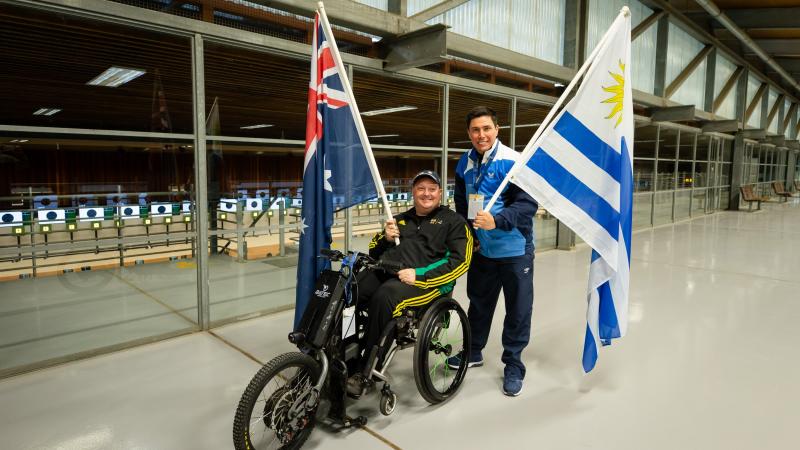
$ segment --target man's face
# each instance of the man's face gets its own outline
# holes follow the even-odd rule
[[[474,118],[470,122],[468,129],[468,134],[473,146],[481,155],[492,148],[494,145],[499,129],[493,122],[491,116],[486,115]]]
[[[425,177],[416,182],[413,186],[412,191],[413,199],[415,208],[418,215],[426,215],[439,206],[441,199],[442,192],[440,186],[430,178]]]

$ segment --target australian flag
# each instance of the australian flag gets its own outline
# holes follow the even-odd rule
[[[346,92],[342,80],[345,76],[335,62],[332,51],[335,41],[326,37],[318,12],[315,19],[310,74],[303,181],[303,196],[296,294],[295,327],[299,321],[311,296],[317,277],[322,270],[329,268],[330,264],[327,259],[318,257],[321,249],[330,247],[334,209],[342,209],[374,198],[378,195],[371,173],[363,144],[360,139],[350,105],[353,101]]]

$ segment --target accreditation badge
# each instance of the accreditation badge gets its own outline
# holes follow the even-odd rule
[[[483,210],[484,202],[484,194],[470,194],[468,201],[468,211],[467,218],[471,220],[475,219],[478,212]]]

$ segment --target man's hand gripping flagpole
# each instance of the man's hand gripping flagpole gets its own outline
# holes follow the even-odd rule
[[[338,47],[335,43],[335,39],[325,11],[324,4],[320,1],[318,5],[322,26],[323,26],[327,37],[331,43],[330,48],[335,63],[338,67],[345,93],[348,97],[350,108],[365,154],[377,191],[382,201],[387,218],[390,221],[393,217],[387,197],[368,138],[358,107],[355,101],[353,92],[339,52]],[[395,239],[395,244],[400,245],[399,237]]]
[[[546,129],[551,128],[551,123],[554,117],[568,97],[570,93],[578,83],[607,42],[610,35],[610,31],[615,27],[613,22],[608,30],[575,75],[543,121],[533,136],[524,149],[519,160],[514,165],[507,176],[502,182],[484,209],[484,211],[490,211],[492,207],[509,182],[514,176],[521,166],[525,165],[535,150],[540,144],[540,138]],[[621,10],[614,22],[619,21],[630,14],[629,8],[625,5]]]

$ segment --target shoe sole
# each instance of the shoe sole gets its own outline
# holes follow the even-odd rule
[[[479,361],[481,362],[472,362],[468,363],[467,367],[470,368],[476,367],[480,367],[484,365],[483,361]],[[448,365],[451,369],[458,370],[460,367],[460,365],[448,364]]]
[[[520,390],[515,393],[510,392],[505,390],[506,389],[502,389],[503,394],[507,396],[515,397],[520,395],[522,391],[522,388],[520,388]]]

